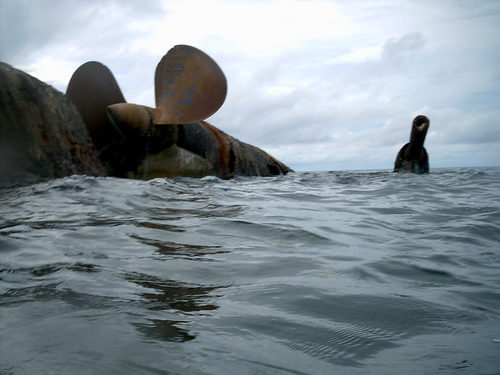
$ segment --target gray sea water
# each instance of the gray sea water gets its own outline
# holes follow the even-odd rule
[[[173,178],[147,181],[74,176],[21,187],[0,189],[0,374],[448,374],[500,374],[500,168],[432,170],[429,175],[396,174],[386,171],[298,173],[272,178],[239,178],[234,180]]]

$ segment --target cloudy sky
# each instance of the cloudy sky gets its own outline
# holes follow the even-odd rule
[[[408,141],[412,119],[419,114],[426,114],[432,122],[425,142],[431,167],[500,166],[500,1],[496,0],[219,0],[84,0],[0,0],[0,59],[35,76],[64,92],[73,71],[84,62],[94,60],[102,62],[112,70],[128,102],[154,106],[154,71],[162,56],[175,44],[189,44],[201,49],[214,58],[225,72],[228,82],[228,95],[223,107],[208,121],[242,141],[258,146],[297,170],[391,169],[398,150]]]

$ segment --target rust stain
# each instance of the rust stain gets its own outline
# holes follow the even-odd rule
[[[227,143],[220,131],[209,123],[205,121],[200,121],[200,123],[214,138],[218,146],[218,152],[219,156],[218,158],[219,166],[221,173],[221,178],[226,179],[230,178],[229,165],[229,152]]]
[[[155,124],[181,124],[190,123],[205,119],[217,111],[225,100],[227,92],[227,81],[221,69],[213,59],[202,51],[194,47],[185,45],[176,45],[162,58],[156,69],[155,76],[155,90],[156,104],[159,109],[159,115],[155,120]]]

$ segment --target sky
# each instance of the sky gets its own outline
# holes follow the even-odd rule
[[[114,74],[128,102],[154,107],[154,73],[159,60],[173,45],[186,44],[199,48],[211,56],[223,70],[229,83],[226,102],[208,121],[239,140],[258,146],[297,171],[392,169],[397,152],[408,141],[413,118],[422,113],[431,119],[425,145],[428,152],[431,168],[500,166],[500,0],[147,0],[0,0],[0,60],[26,72],[64,92],[74,70],[86,61],[95,60],[105,64]]]

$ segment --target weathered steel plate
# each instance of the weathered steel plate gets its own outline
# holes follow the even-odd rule
[[[213,59],[201,50],[187,45],[177,45],[168,51],[157,66],[155,76],[155,87],[156,105],[160,110],[159,117],[154,120],[155,124],[184,124],[202,120],[210,116],[218,110],[224,102],[227,91],[227,81],[221,69]]]

